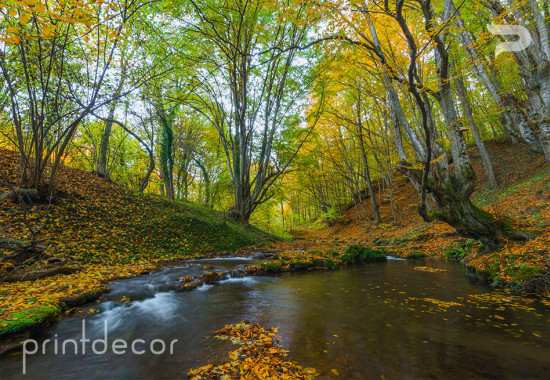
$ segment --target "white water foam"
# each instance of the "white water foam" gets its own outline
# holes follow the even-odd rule
[[[120,307],[116,307],[92,316],[89,320],[91,324],[90,329],[90,333],[93,335],[98,335],[102,334],[104,328],[105,320],[108,327],[109,332],[113,331],[120,325],[123,320],[123,315],[126,311],[126,308]]]
[[[219,280],[219,284],[232,283],[243,283],[248,285],[252,285],[257,283],[257,280],[251,277],[233,277],[235,278],[230,278],[220,281]]]
[[[177,304],[175,298],[175,293],[173,292],[161,293],[156,293],[154,297],[142,301],[136,302],[134,304],[130,309],[136,308],[140,311],[146,313],[154,315],[157,318],[166,320],[171,319],[174,315],[177,308]]]
[[[205,291],[215,286],[213,285],[204,284],[200,286],[195,289],[197,291]]]

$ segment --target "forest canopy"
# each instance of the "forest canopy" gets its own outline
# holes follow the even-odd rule
[[[208,205],[247,225],[251,220],[272,231],[314,220],[330,221],[345,207],[354,207],[361,219],[397,224],[399,211],[393,197],[396,180],[404,176],[418,193],[418,212],[425,221],[440,220],[452,226],[460,234],[482,240],[487,246],[497,246],[502,239],[526,240],[533,234],[513,228],[507,219],[483,210],[470,199],[479,181],[470,161],[472,148],[481,158],[487,182],[493,188],[500,186],[485,141],[503,137],[550,161],[550,8],[545,0],[484,1],[432,0],[354,1],[242,0],[153,0],[77,1],[9,0],[0,2],[0,146],[19,152],[16,186],[0,196],[0,200],[21,195],[44,202],[57,197],[56,182],[60,166],[66,165],[92,172],[139,192]],[[380,214],[378,191],[391,205],[391,215]]]

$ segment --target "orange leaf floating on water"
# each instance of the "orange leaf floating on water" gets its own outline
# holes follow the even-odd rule
[[[420,267],[415,267],[414,270],[424,271],[427,272],[437,273],[441,272],[445,272],[447,271],[443,269],[433,268],[425,266],[418,266]]]

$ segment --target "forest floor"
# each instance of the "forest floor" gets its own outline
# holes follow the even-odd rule
[[[266,247],[277,254],[275,259],[258,270],[271,273],[284,269],[297,270],[314,267],[336,267],[342,264],[341,252],[350,244],[361,244],[368,247],[385,248],[391,255],[414,258],[425,256],[429,258],[462,260],[480,275],[490,277],[497,284],[519,289],[535,289],[536,279],[549,268],[544,256],[550,246],[550,169],[543,159],[520,146],[512,146],[504,141],[491,141],[488,146],[500,185],[498,190],[488,190],[479,158],[471,154],[480,179],[474,202],[496,215],[512,217],[514,227],[537,232],[538,237],[525,243],[507,242],[502,249],[488,254],[481,252],[478,242],[458,236],[450,226],[440,222],[424,223],[416,211],[418,196],[402,177],[396,180],[395,199],[397,223],[393,222],[390,201],[379,194],[377,198],[384,221],[379,225],[359,217],[354,207],[345,211],[337,224],[323,229],[306,228],[293,231],[295,241],[273,243],[266,233],[234,223],[223,214],[199,206],[148,195],[140,195],[96,175],[65,167],[61,170],[58,183],[59,194],[53,204],[32,204],[24,213],[22,205],[10,200],[0,203],[0,238],[29,240],[29,226],[40,230],[38,238],[47,242],[46,255],[79,261],[84,269],[72,274],[52,276],[32,281],[0,282],[0,339],[18,334],[48,323],[63,314],[72,312],[74,306],[93,300],[108,290],[107,284],[112,280],[146,273],[185,259],[236,251],[251,245]],[[0,169],[9,182],[14,183],[17,158],[13,151],[0,150]],[[0,180],[0,194],[10,187]],[[365,208],[370,209],[366,199]]]
[[[507,241],[502,248],[490,253],[484,253],[478,241],[459,236],[452,227],[442,222],[425,223],[417,212],[419,196],[405,178],[397,178],[394,193],[396,221],[392,218],[391,204],[388,197],[378,192],[377,199],[383,220],[379,226],[369,219],[359,217],[356,208],[352,206],[342,213],[340,220],[330,227],[319,229],[305,227],[291,231],[295,241],[278,243],[277,248],[284,250],[326,251],[332,249],[340,250],[351,244],[361,244],[368,247],[385,247],[392,256],[419,258],[423,256],[427,258],[461,260],[479,276],[487,278],[495,284],[518,290],[534,290],[541,287],[541,275],[550,269],[547,259],[550,259],[550,169],[542,156],[531,152],[522,145],[513,146],[507,140],[494,140],[486,144],[491,156],[499,186],[497,190],[491,190],[488,186],[484,169],[477,151],[472,148],[470,152],[479,182],[473,198],[474,203],[500,218],[511,218],[511,223],[516,229],[534,231],[538,236],[526,243]],[[364,208],[371,212],[370,199],[364,199]]]
[[[60,274],[31,281],[0,282],[0,339],[49,322],[65,312],[70,312],[73,306],[92,300],[107,291],[107,284],[114,279],[129,277],[149,272],[175,261],[232,251],[251,245],[263,244],[269,239],[268,235],[257,229],[244,227],[227,218],[223,213],[188,203],[167,200],[156,196],[136,194],[104,178],[79,170],[63,167],[60,172],[58,183],[58,195],[53,203],[33,204],[25,208],[16,200],[6,200],[0,203],[0,239],[31,240],[29,227],[38,231],[36,239],[43,241],[48,245],[42,255],[78,261],[84,269],[72,274]],[[0,194],[10,189],[4,178],[14,186],[16,175],[17,155],[13,151],[0,149],[0,169],[4,175],[0,179]],[[27,263],[40,266],[42,257],[38,257]],[[0,255],[8,255],[10,251],[0,249]]]

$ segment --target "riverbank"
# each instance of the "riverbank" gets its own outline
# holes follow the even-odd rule
[[[487,372],[498,377],[537,378],[548,371],[549,348],[548,298],[526,297],[472,283],[465,277],[463,268],[456,263],[432,260],[400,260],[344,266],[333,270],[306,270],[273,276],[256,276],[221,279],[217,284],[206,284],[190,292],[169,291],[169,286],[182,278],[201,276],[205,271],[226,272],[260,264],[259,259],[233,257],[191,260],[186,265],[169,268],[146,275],[114,282],[100,301],[80,308],[83,313],[89,313],[84,321],[80,313],[68,317],[34,337],[41,347],[45,339],[64,341],[82,338],[85,323],[87,339],[92,342],[107,336],[103,326],[108,322],[108,345],[118,339],[129,341],[143,339],[147,349],[155,338],[168,342],[177,339],[173,355],[119,355],[109,349],[99,358],[87,347],[86,354],[70,352],[65,355],[56,355],[50,342],[45,354],[27,355],[27,369],[29,377],[166,378],[184,377],[190,369],[210,368],[214,373],[220,370],[269,372],[287,360],[309,369],[314,367],[320,378],[332,379],[338,377],[347,379],[416,377],[473,378]],[[265,328],[279,327],[280,343],[289,356],[283,357],[273,350],[273,357],[255,356],[256,351],[245,352],[232,344],[212,337],[212,331],[245,320]],[[0,371],[8,379],[20,378],[22,358],[16,350],[2,357]],[[256,342],[256,328],[250,336]],[[264,346],[268,351],[275,347]]]
[[[379,225],[359,219],[354,208],[347,209],[334,226],[320,230],[306,229],[293,231],[295,240],[291,242],[274,242],[273,237],[258,230],[232,222],[224,214],[195,205],[167,200],[159,197],[134,194],[104,178],[66,167],[62,168],[58,187],[60,196],[51,204],[34,204],[26,208],[12,199],[0,203],[0,223],[3,232],[12,238],[24,240],[29,238],[28,226],[39,226],[39,238],[46,242],[45,255],[78,262],[82,269],[72,274],[60,274],[31,281],[5,282],[0,283],[0,339],[22,336],[55,320],[75,307],[95,299],[108,290],[107,284],[113,280],[151,272],[175,262],[211,254],[222,255],[254,244],[276,254],[271,261],[251,270],[250,274],[273,274],[290,271],[335,268],[349,261],[341,257],[346,247],[357,244],[402,258],[458,260],[466,266],[466,274],[483,279],[496,286],[525,291],[540,291],[549,286],[547,254],[550,243],[550,208],[546,207],[550,198],[550,170],[540,158],[521,148],[495,140],[489,146],[502,187],[498,190],[489,190],[483,180],[482,174],[475,201],[491,212],[514,217],[514,228],[534,230],[539,236],[526,243],[507,242],[501,250],[486,254],[478,242],[458,236],[452,228],[442,223],[424,223],[416,213],[416,192],[400,178],[397,182],[394,207],[400,210],[396,224],[391,219],[391,205],[388,199],[378,199],[385,220]],[[17,160],[13,152],[2,150],[0,166],[14,181]],[[40,257],[36,257],[28,264],[41,266]],[[7,184],[1,184],[0,193],[8,189]],[[525,168],[536,168],[529,173]],[[480,172],[479,162],[475,167]]]
[[[404,177],[396,177],[393,204],[396,216],[393,220],[391,199],[378,193],[377,200],[383,220],[378,226],[371,220],[358,217],[358,209],[371,210],[369,194],[363,194],[363,208],[357,208],[352,205],[333,221],[333,226],[318,228],[316,224],[304,225],[291,231],[295,241],[278,243],[277,248],[284,250],[321,251],[339,249],[352,244],[360,244],[370,247],[383,247],[392,255],[400,257],[424,257],[430,259],[455,260],[465,263],[470,274],[486,279],[496,286],[519,291],[541,291],[550,290],[550,178],[550,168],[543,158],[520,145],[514,146],[504,140],[487,141],[487,147],[491,156],[500,188],[493,190],[489,188],[479,155],[473,148],[470,153],[478,178],[476,190],[472,198],[473,202],[499,218],[509,217],[513,228],[532,231],[536,234],[535,238],[526,242],[506,241],[500,249],[487,253],[478,241],[459,236],[453,228],[442,222],[425,223],[417,213],[418,195]]]
[[[69,316],[79,311],[78,307],[93,302],[109,291],[108,284],[116,280],[138,276],[161,270],[168,267],[186,265],[184,260],[173,262],[155,263],[149,262],[110,266],[89,264],[80,272],[68,275],[58,275],[32,281],[20,281],[2,284],[0,302],[0,353],[8,349],[42,328],[64,316]],[[341,252],[334,251],[318,252],[280,252],[273,254],[259,254],[254,250],[235,251],[232,255],[215,255],[219,258],[225,257],[252,256],[262,259],[262,263],[245,267],[241,274],[243,276],[264,276],[275,275],[286,272],[336,269],[346,265],[377,261],[387,261],[384,250],[374,250],[359,246],[349,246]],[[184,278],[179,283],[174,282],[172,289],[179,291],[193,290],[202,285],[218,282],[229,273],[209,272],[211,266],[206,266],[201,276]],[[210,255],[194,256],[193,259],[213,257]]]
[[[56,319],[63,313],[70,312],[71,308],[94,299],[107,290],[107,284],[115,279],[135,276],[162,268],[170,263],[192,258],[237,251],[247,246],[264,244],[275,237],[250,226],[246,227],[233,221],[224,214],[201,206],[154,196],[137,194],[107,179],[63,165],[59,173],[56,198],[51,202],[42,203],[35,200],[27,203],[16,197],[6,199],[0,202],[0,239],[8,238],[20,242],[37,241],[36,245],[15,253],[23,253],[23,264],[15,263],[19,270],[16,274],[24,281],[8,281],[8,276],[15,277],[13,250],[0,249],[0,339],[27,333]],[[0,169],[8,183],[0,179],[0,195],[15,185],[18,158],[15,152],[0,148]],[[71,264],[70,271],[32,280],[30,275],[60,263]]]

